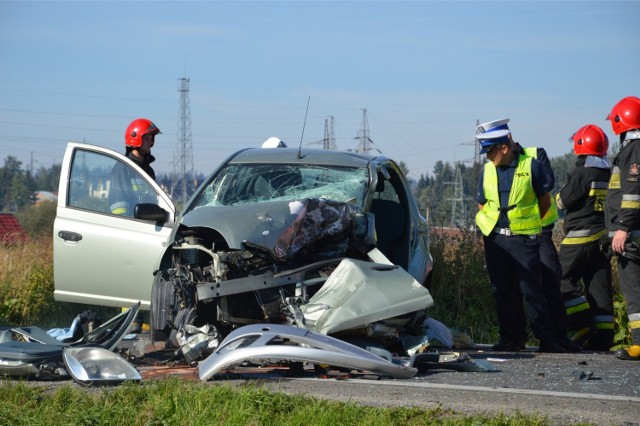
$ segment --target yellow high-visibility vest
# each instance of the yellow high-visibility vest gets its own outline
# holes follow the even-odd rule
[[[501,209],[507,209],[507,216],[509,220],[509,227],[514,234],[535,235],[541,233],[542,227],[538,204],[538,198],[532,186],[531,171],[532,156],[519,155],[518,161],[509,195],[508,205]],[[497,169],[492,162],[487,162],[484,167],[483,184],[484,195],[487,201],[483,208],[476,214],[476,224],[484,235],[488,236],[493,230],[498,221],[501,210],[499,197]]]
[[[551,203],[549,208],[541,220],[542,222],[542,227],[546,227],[546,226],[554,224],[558,219],[558,211],[556,202],[555,197],[551,193]],[[537,147],[529,147],[524,149],[526,155],[537,159]]]

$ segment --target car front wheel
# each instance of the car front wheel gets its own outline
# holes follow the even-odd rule
[[[174,291],[173,284],[162,277],[162,273],[158,273],[154,278],[152,288],[150,312],[150,318],[151,338],[153,342],[164,341],[169,338],[171,329],[168,323],[174,319],[173,309],[174,303]]]

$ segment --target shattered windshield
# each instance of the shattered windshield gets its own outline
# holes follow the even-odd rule
[[[220,171],[215,178],[206,186],[192,207],[250,204],[271,201],[282,201],[306,198],[322,198],[342,202],[348,202],[362,207],[369,180],[368,169],[302,164],[229,164]]]

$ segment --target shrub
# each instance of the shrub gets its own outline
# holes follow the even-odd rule
[[[494,341],[498,333],[496,310],[490,283],[486,270],[482,239],[480,235],[469,230],[463,229],[458,232],[445,233],[441,227],[431,233],[430,249],[434,260],[433,276],[430,290],[435,302],[435,306],[429,315],[450,327],[466,333],[477,343]]]
[[[54,295],[52,237],[50,233],[41,236],[38,240],[0,246],[0,259],[3,266],[0,270],[0,324],[14,326],[37,325],[43,328],[62,327],[68,327],[77,314],[85,310],[93,310],[107,318],[114,315],[114,308],[95,307],[81,304],[55,302]]]
[[[21,225],[32,239],[42,236],[48,236],[52,234],[56,213],[56,203],[52,201],[44,201],[36,205],[30,205],[20,211],[17,215]]]
[[[428,314],[451,328],[466,332],[477,343],[488,343],[498,340],[498,325],[495,304],[487,271],[481,235],[465,229],[459,230],[446,230],[436,227],[431,234],[430,249],[435,262],[431,286],[431,292],[436,305]],[[619,288],[616,259],[612,258],[612,266],[615,331],[614,344],[616,348],[630,344],[631,340],[624,299]],[[563,236],[554,232],[554,240],[558,246]]]
[[[47,238],[41,238],[36,241],[22,242],[6,246],[2,246],[1,250],[4,267],[0,271],[0,320],[9,324],[26,325],[51,311],[53,307],[53,269],[51,236]]]

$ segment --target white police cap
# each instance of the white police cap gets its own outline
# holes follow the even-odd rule
[[[480,124],[476,128],[476,133],[484,133],[496,130],[509,130],[508,124],[510,120],[508,117],[503,119],[495,120]]]

